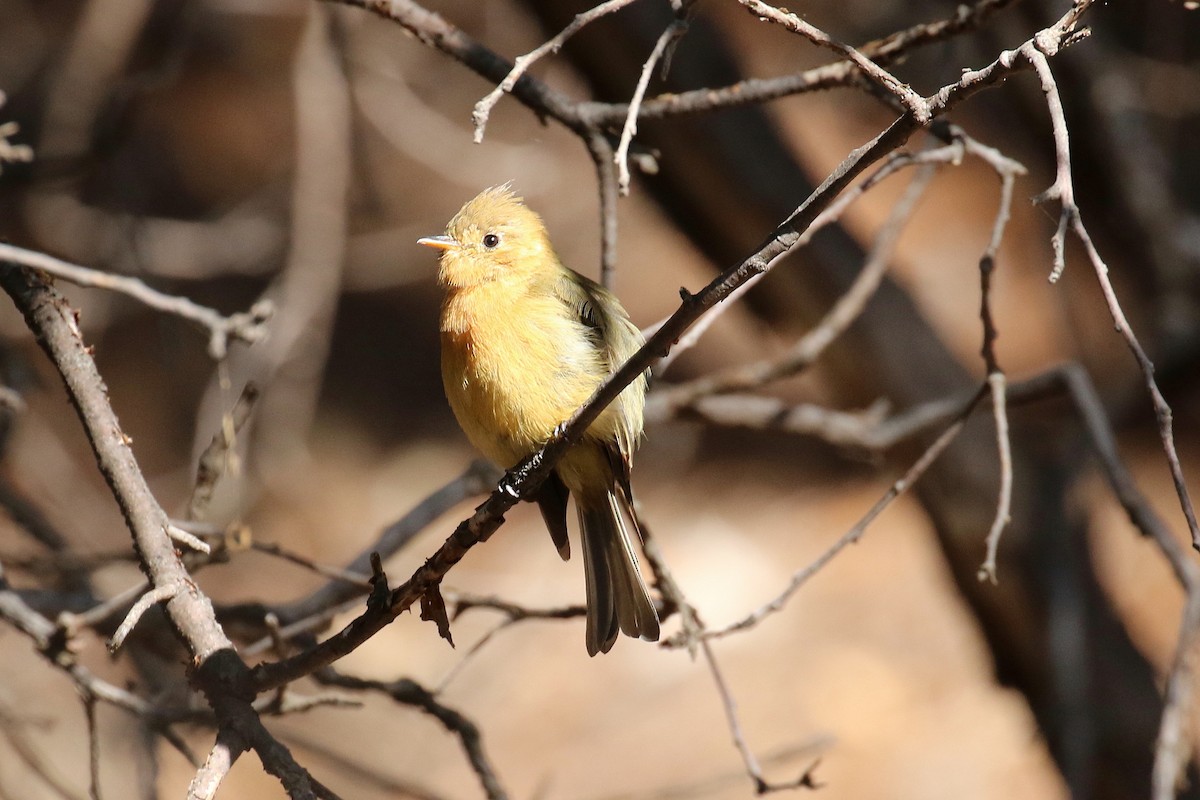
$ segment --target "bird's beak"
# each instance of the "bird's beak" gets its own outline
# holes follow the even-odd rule
[[[418,244],[434,248],[440,250],[450,250],[458,247],[458,243],[453,238],[443,235],[438,236],[424,237],[417,240]]]

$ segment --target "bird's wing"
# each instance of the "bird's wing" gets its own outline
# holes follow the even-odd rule
[[[619,302],[608,290],[591,280],[570,270],[565,270],[564,276],[554,284],[554,292],[584,327],[592,344],[604,362],[606,372],[610,374],[635,353],[644,341],[639,330],[622,311]],[[649,369],[634,382],[635,391],[623,393],[616,402],[623,405],[619,420],[617,447],[625,465],[624,476],[628,475],[628,464],[642,429],[642,408],[649,375]]]

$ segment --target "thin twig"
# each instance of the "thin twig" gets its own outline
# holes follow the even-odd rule
[[[706,396],[760,387],[774,380],[796,374],[811,365],[860,315],[876,291],[891,260],[895,245],[917,203],[933,176],[935,165],[959,162],[964,151],[961,142],[914,154],[899,151],[889,157],[882,166],[863,181],[844,192],[820,215],[796,243],[797,247],[807,244],[819,230],[837,221],[852,203],[900,169],[915,166],[922,167],[886,220],[865,263],[848,290],[843,293],[821,320],[780,358],[741,365],[719,373],[701,377],[687,383],[666,386],[651,393],[647,400],[646,419],[657,420],[667,418],[693,405]]]
[[[169,522],[166,527],[166,533],[172,540],[197,552],[208,556],[211,552],[210,546],[201,539],[182,528]]]
[[[1040,36],[1021,47],[1021,53],[1032,64],[1040,80],[1053,126],[1056,157],[1056,177],[1052,186],[1036,198],[1035,202],[1058,200],[1062,207],[1058,226],[1053,240],[1054,264],[1050,279],[1055,282],[1064,268],[1065,232],[1069,227],[1081,242],[1092,266],[1117,329],[1131,351],[1141,371],[1156,414],[1160,437],[1180,505],[1188,525],[1194,547],[1200,551],[1200,531],[1176,449],[1173,433],[1172,413],[1154,378],[1154,367],[1128,323],[1111,282],[1108,268],[1095,246],[1075,204],[1067,125],[1060,95],[1046,56],[1055,54],[1060,44],[1052,39]]]
[[[819,788],[814,773],[819,761],[809,766],[796,780],[782,783],[770,783],[765,779],[758,761],[747,742],[738,717],[736,703],[718,665],[710,643],[707,639],[701,639],[700,647],[717,689],[735,746],[742,758],[746,771],[754,783],[756,794],[761,795],[779,791],[788,791],[801,788],[814,789]]]
[[[630,4],[634,0],[610,0],[577,15],[566,27],[555,36],[532,51],[516,58],[512,67],[500,83],[487,95],[476,104],[472,113],[472,120],[474,127],[474,140],[477,144],[482,142],[486,126],[492,109],[504,94],[512,91],[527,69],[545,55],[557,53],[566,41],[585,26]]]
[[[1000,538],[1010,519],[1013,483],[1013,466],[1006,408],[1006,380],[1004,372],[996,371],[989,374],[987,381],[991,397],[996,430],[1000,479],[996,513],[986,539],[986,555],[978,573],[979,580],[990,580],[994,585],[997,581],[997,557]]]
[[[918,93],[854,47],[835,40],[824,32],[792,13],[757,0],[738,0],[748,11],[762,19],[769,20],[805,37],[816,44],[848,57],[867,77],[895,96],[921,126],[932,120],[932,110],[929,102]]]
[[[304,555],[295,552],[277,543],[268,543],[252,540],[249,546],[252,550],[287,561],[328,579],[355,586],[363,593],[370,589],[370,580],[369,576],[338,567],[321,564]]]
[[[957,436],[965,425],[967,419],[988,391],[985,386],[977,390],[969,403],[960,410],[955,420],[921,455],[909,468],[859,520],[815,560],[792,576],[787,587],[769,602],[737,621],[723,628],[709,632],[706,638],[719,638],[754,627],[765,618],[783,609],[796,591],[823,568],[848,546],[857,542],[863,535],[870,524],[897,498],[907,491],[926,471]],[[670,642],[669,646],[679,646],[678,642]]]
[[[100,738],[97,721],[97,702],[95,697],[89,694],[85,694],[83,700],[89,743],[89,794],[90,800],[101,800],[100,775]]]
[[[1024,166],[978,144],[975,152],[989,162],[1001,177],[1001,195],[990,238],[979,264],[981,287],[980,315],[983,329],[983,341],[981,351],[988,377],[997,437],[1000,483],[996,512],[986,540],[986,556],[978,574],[979,579],[997,583],[997,558],[999,542],[1004,529],[1010,521],[1013,480],[1013,463],[1006,408],[1007,381],[995,351],[995,344],[998,334],[991,305],[991,291],[998,251],[1009,219],[1016,176],[1025,172]]]
[[[0,262],[29,267],[83,287],[107,289],[125,294],[154,309],[181,317],[209,331],[209,355],[218,360],[225,357],[230,339],[252,344],[262,340],[266,333],[266,324],[273,312],[271,304],[264,301],[257,303],[247,312],[238,312],[227,316],[182,297],[167,295],[152,288],[136,278],[108,273],[70,263],[46,254],[0,242]]]
[[[125,618],[111,638],[108,644],[109,653],[116,653],[146,611],[156,604],[166,602],[176,596],[178,588],[172,585],[160,585],[143,594],[131,607]]]
[[[638,114],[638,120],[659,119],[680,115],[706,113],[723,109],[759,104],[786,97],[851,85],[861,81],[861,72],[853,60],[846,59],[795,73],[767,78],[748,78],[726,86],[702,88],[665,94],[642,101]],[[1021,0],[979,0],[973,5],[960,4],[952,16],[938,20],[920,23],[859,47],[857,51],[881,65],[896,61],[918,47],[948,39],[979,27],[994,13]],[[580,111],[589,122],[598,127],[619,125],[628,115],[628,104],[590,102],[579,104]]]
[[[508,795],[483,747],[482,735],[477,725],[462,713],[443,704],[431,692],[415,681],[404,679],[388,682],[363,679],[338,673],[329,667],[314,673],[314,677],[323,684],[361,691],[371,691],[383,694],[400,703],[417,708],[436,719],[449,732],[457,736],[472,768],[475,772],[489,800],[505,800]]]
[[[246,749],[239,739],[235,745],[230,741],[232,734],[224,730],[218,732],[217,738],[207,757],[190,782],[186,796],[187,800],[212,800],[215,796],[220,784],[231,768],[234,762]]]
[[[702,638],[706,628],[696,608],[688,599],[674,576],[653,532],[653,528],[641,516],[640,511],[635,504],[635,512],[639,518],[638,524],[642,534],[643,548],[647,562],[655,577],[655,584],[662,596],[662,605],[661,614],[663,618],[672,613],[678,613],[681,620],[681,629],[677,635],[687,648],[690,657],[695,658],[698,651],[698,644]]]
[[[628,163],[628,151],[633,138],[637,131],[638,112],[654,69],[672,44],[685,34],[688,22],[684,19],[675,19],[659,37],[650,55],[644,63],[637,83],[629,104],[629,110],[624,122],[614,158],[618,171],[618,182],[620,193],[624,196],[629,194],[631,178]]]

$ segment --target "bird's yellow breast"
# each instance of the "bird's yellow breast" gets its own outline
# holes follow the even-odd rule
[[[448,291],[442,309],[441,325],[443,381],[447,398],[462,428],[474,445],[499,466],[510,467],[542,445],[557,426],[585,402],[608,373],[583,324],[551,293],[531,291],[523,282],[495,281]],[[612,407],[589,430],[589,436],[603,436],[616,427]]]

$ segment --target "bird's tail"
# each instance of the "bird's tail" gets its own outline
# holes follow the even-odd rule
[[[588,497],[577,494],[576,503],[580,523],[586,582],[587,608],[586,644],[589,655],[610,651],[619,631],[627,635],[655,642],[659,637],[659,622],[654,604],[639,569],[635,546],[618,504],[619,499],[611,489],[603,495]],[[640,540],[636,517],[627,507],[629,524]]]

